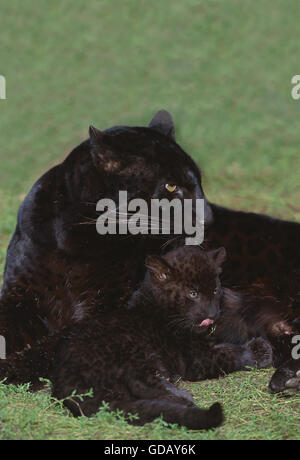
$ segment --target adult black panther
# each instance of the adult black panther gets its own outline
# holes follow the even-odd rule
[[[113,236],[109,235],[100,237],[95,231],[96,203],[102,197],[117,200],[118,190],[128,190],[128,198],[144,198],[148,201],[152,198],[203,198],[200,169],[175,141],[173,120],[167,112],[161,111],[154,118],[148,127],[117,127],[101,132],[91,128],[90,139],[78,146],[63,163],[50,170],[34,186],[20,208],[17,227],[8,249],[3,288],[1,293],[0,334],[5,336],[9,353],[23,349],[28,343],[31,347],[50,332],[57,331],[96,313],[101,306],[123,305],[144,275],[143,264],[147,254],[160,252],[163,244],[171,240],[173,235],[165,235],[163,239],[149,235],[131,237]],[[300,224],[283,221],[251,213],[237,212],[206,203],[206,248],[225,246],[227,250],[228,260],[224,268],[223,284],[228,287],[237,287],[245,291],[254,289],[263,295],[272,295],[297,315],[297,295],[300,283],[299,248]]]
[[[90,138],[75,148],[63,163],[53,168],[38,180],[25,199],[19,211],[17,226],[8,249],[2,290],[0,300],[0,334],[6,338],[8,354],[22,350],[26,345],[32,346],[43,337],[80,321],[95,313],[104,306],[123,305],[129,298],[137,284],[144,277],[144,261],[146,255],[160,252],[162,245],[172,238],[172,234],[154,237],[150,235],[99,235],[96,231],[96,221],[100,214],[96,212],[96,204],[100,198],[111,198],[117,203],[119,190],[128,191],[128,199],[143,198],[148,202],[153,198],[205,198],[201,186],[201,174],[199,168],[174,140],[174,129],[172,119],[167,112],[161,111],[153,119],[148,127],[115,127],[102,132],[90,127]],[[207,205],[207,220],[210,220],[210,209]],[[173,191],[172,184],[178,184]]]

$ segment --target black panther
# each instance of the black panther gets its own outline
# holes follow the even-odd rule
[[[147,254],[160,252],[163,246],[175,235],[99,235],[96,230],[96,221],[100,214],[96,212],[96,203],[102,198],[110,198],[117,202],[119,190],[127,191],[129,199],[142,198],[149,202],[153,198],[179,199],[190,198],[204,198],[201,182],[201,172],[195,163],[174,140],[173,123],[169,114],[163,111],[155,116],[148,127],[115,127],[102,132],[91,126],[89,139],[73,150],[64,162],[53,168],[38,180],[25,199],[19,210],[17,226],[8,248],[4,276],[4,281],[0,299],[0,334],[6,338],[8,355],[20,351],[26,346],[32,347],[49,334],[56,334],[61,330],[94,315],[103,308],[117,308],[125,304],[144,274],[144,261]],[[206,205],[206,220],[210,220],[210,207]]]

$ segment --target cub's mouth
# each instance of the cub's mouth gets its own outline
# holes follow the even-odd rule
[[[211,317],[209,317],[199,320],[196,325],[199,331],[200,330],[206,330],[209,328],[214,327],[218,319],[219,319],[220,313],[217,313],[215,316]]]
[[[208,319],[205,319],[197,326],[205,328],[211,326],[215,323],[215,320],[214,319],[206,318]]]
[[[202,320],[195,323],[194,325],[194,329],[193,329],[196,334],[204,335],[209,334],[209,335],[213,333],[216,327],[217,321],[217,317],[215,318],[206,318]]]

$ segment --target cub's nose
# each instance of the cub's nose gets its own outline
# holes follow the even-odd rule
[[[220,314],[220,310],[219,306],[215,306],[217,305],[210,307],[207,311],[207,317],[215,321],[216,320],[219,318]]]

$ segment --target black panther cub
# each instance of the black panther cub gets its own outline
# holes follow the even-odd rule
[[[141,425],[151,421],[161,415],[166,422],[179,424],[192,429],[207,429],[218,426],[223,420],[221,407],[217,402],[208,410],[199,409],[189,394],[170,383],[181,377],[190,381],[216,377],[251,366],[268,367],[272,362],[271,347],[262,339],[255,339],[244,345],[215,344],[210,340],[209,327],[219,317],[222,292],[219,276],[225,255],[224,248],[208,252],[194,246],[186,246],[172,251],[163,256],[150,256],[146,257],[147,274],[139,289],[133,294],[126,311],[121,310],[117,316],[113,311],[104,312],[95,319],[86,321],[72,329],[59,345],[54,365],[53,386],[53,396],[63,400],[75,390],[81,395],[93,387],[93,397],[80,401],[74,397],[64,402],[75,415],[90,415],[96,412],[104,401],[108,402],[111,410],[120,409],[126,414],[138,414],[138,418],[130,422]]]

